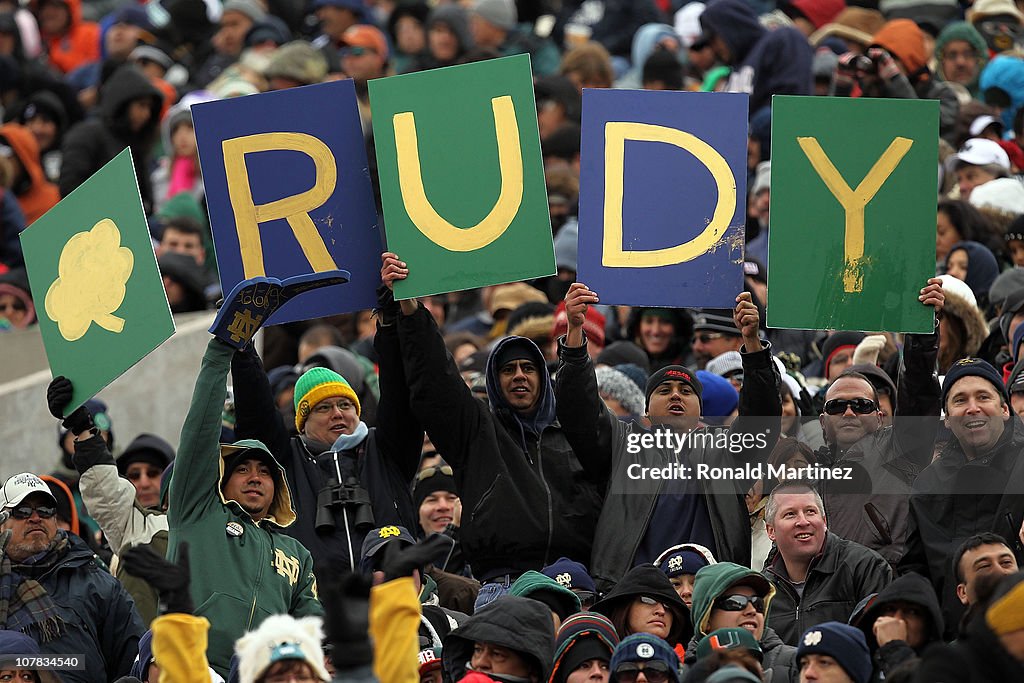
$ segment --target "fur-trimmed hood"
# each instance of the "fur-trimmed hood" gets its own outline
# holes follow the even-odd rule
[[[965,339],[963,352],[960,356],[972,356],[976,354],[989,333],[988,326],[984,316],[977,306],[956,292],[944,288],[945,301],[943,315],[954,316],[962,322],[965,332]]]

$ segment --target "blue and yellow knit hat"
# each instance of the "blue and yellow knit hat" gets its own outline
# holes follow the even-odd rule
[[[295,384],[294,392],[295,422],[297,430],[301,433],[309,415],[316,404],[325,399],[337,397],[347,398],[354,403],[357,415],[361,415],[361,407],[358,397],[348,382],[339,374],[327,368],[321,367],[313,367],[302,374]]]

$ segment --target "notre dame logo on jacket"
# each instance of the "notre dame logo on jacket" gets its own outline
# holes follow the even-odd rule
[[[273,567],[278,574],[288,579],[290,587],[296,585],[301,567],[300,561],[296,558],[288,555],[280,548],[275,548],[273,562]],[[318,597],[318,593],[315,578],[310,571],[310,577],[312,581],[311,589],[314,597]]]

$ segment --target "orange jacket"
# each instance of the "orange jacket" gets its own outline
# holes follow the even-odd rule
[[[55,35],[41,35],[47,47],[50,62],[56,69],[65,74],[82,65],[100,60],[101,56],[100,45],[101,33],[99,23],[82,21],[81,10],[81,0],[63,0],[69,9],[70,17],[70,25],[64,33]],[[33,2],[31,6],[33,13],[38,16],[37,2]]]
[[[0,125],[0,135],[4,136],[16,155],[31,183],[20,194],[14,193],[26,219],[26,226],[32,223],[60,201],[60,195],[57,186],[46,179],[40,160],[38,144],[33,134],[24,126],[14,123]]]

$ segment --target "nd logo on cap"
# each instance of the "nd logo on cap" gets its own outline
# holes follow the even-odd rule
[[[648,643],[641,643],[636,647],[636,652],[637,656],[646,659],[652,658],[655,654],[654,649],[652,645]]]
[[[821,642],[822,638],[822,633],[816,630],[807,633],[804,637],[803,642],[805,646],[816,646]]]
[[[395,526],[387,526],[380,529],[378,533],[379,538],[398,537],[402,532]]]

